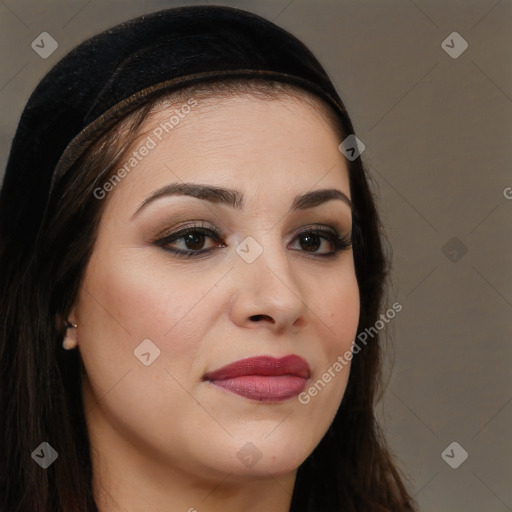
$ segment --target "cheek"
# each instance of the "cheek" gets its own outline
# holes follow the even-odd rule
[[[208,418],[194,411],[195,404],[187,390],[192,389],[199,373],[201,346],[211,324],[203,299],[218,280],[205,275],[201,278],[177,271],[160,262],[152,263],[129,249],[115,264],[107,251],[98,252],[102,258],[93,256],[88,267],[77,307],[77,320],[80,325],[79,348],[87,374],[88,409],[97,414],[95,404],[99,399],[104,415],[121,431],[136,435],[139,442],[155,450],[159,447],[176,456],[179,450],[169,439],[187,439],[187,429],[195,428],[199,431]],[[142,341],[149,339],[161,351],[153,363],[146,367],[134,354]],[[102,424],[96,415],[94,420],[98,425]]]
[[[322,354],[310,383],[299,398],[299,402],[310,410],[312,414],[316,414],[323,418],[322,426],[325,430],[334,417],[343,397],[349,377],[352,357],[352,346],[357,332],[360,310],[360,297],[355,272],[347,271],[336,282],[332,279],[327,281],[321,292],[316,294],[314,303],[316,307],[310,308],[317,327],[319,343],[322,347],[317,347],[317,352]]]
[[[358,286],[354,271],[350,270],[343,274],[337,281],[331,279],[318,296],[317,303],[322,305],[320,311],[324,312],[322,316],[325,320],[326,327],[329,327],[330,338],[329,350],[332,354],[333,349],[338,354],[342,351],[344,352],[349,349],[356,336],[360,312],[360,298]]]
[[[84,359],[91,358],[91,368],[102,367],[105,361],[115,361],[120,368],[116,373],[139,362],[135,358],[134,352],[144,340],[150,339],[160,351],[160,362],[171,361],[173,370],[187,378],[200,350],[201,341],[205,338],[217,311],[211,302],[205,299],[215,286],[219,277],[207,271],[178,270],[159,255],[141,256],[138,249],[123,249],[121,258],[114,258],[114,253],[103,249],[99,245],[97,254],[102,256],[93,256],[88,267],[77,310],[77,319],[81,325],[79,342]]]
[[[112,260],[107,257],[93,261],[87,275],[84,287],[103,305],[104,312],[98,311],[99,315],[112,329],[117,330],[122,329],[134,342],[138,338],[162,338],[178,325],[201,295],[203,290],[194,285],[194,281],[188,280],[186,276],[170,269],[166,272],[166,268],[151,263],[149,258],[137,257],[136,253],[132,254],[128,252],[122,261],[114,265]]]

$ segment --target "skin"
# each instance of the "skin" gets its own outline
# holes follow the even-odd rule
[[[336,188],[350,197],[348,171],[336,134],[317,106],[283,95],[274,100],[237,95],[227,99],[203,100],[108,194],[97,239],[75,307],[68,319],[77,324],[76,337],[86,372],[83,387],[85,414],[91,442],[95,493],[100,511],[143,512],[288,511],[298,466],[310,455],[329,427],[343,397],[351,367],[345,367],[305,406],[296,397],[270,405],[235,395],[202,380],[204,374],[237,360],[260,355],[283,356],[296,353],[308,362],[312,372],[308,386],[318,380],[351,345],[355,337],[359,315],[359,296],[351,248],[327,259],[317,255],[334,251],[330,240],[319,238],[317,252],[309,253],[299,232],[322,225],[335,229],[339,236],[351,234],[351,207],[339,200],[331,200],[313,208],[287,213],[296,195],[319,189]],[[203,247],[214,250],[198,258],[180,258],[153,243],[190,221],[201,221],[222,231],[222,244],[205,236]],[[181,181],[237,189],[244,197],[244,210],[187,196],[167,196],[150,203],[132,218],[143,201],[164,185]],[[234,249],[250,235],[264,250],[254,262],[248,264]],[[147,338],[161,350],[159,356],[147,367],[136,358],[133,351]],[[258,450],[262,459],[249,468],[236,455],[250,441]],[[164,112],[150,116],[152,127],[170,116]],[[183,238],[168,247],[192,251]]]

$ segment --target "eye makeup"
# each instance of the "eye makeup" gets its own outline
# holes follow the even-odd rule
[[[224,240],[225,236],[219,229],[209,223],[203,221],[189,222],[173,231],[157,238],[152,244],[157,246],[179,258],[199,258],[211,254],[216,250],[229,247]],[[335,256],[341,251],[345,251],[351,248],[351,241],[350,236],[339,234],[334,227],[324,225],[311,225],[294,235],[292,242],[298,241],[302,248],[292,248],[291,250],[305,253],[309,256],[324,258],[331,258]],[[331,245],[331,250],[318,251],[325,245]],[[204,247],[206,239],[210,239],[210,247]],[[177,247],[181,240],[181,248]]]

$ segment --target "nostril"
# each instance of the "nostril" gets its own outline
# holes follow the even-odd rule
[[[260,315],[254,315],[249,318],[253,321],[259,321],[263,319],[267,319],[271,321],[272,321],[271,317],[267,316],[269,315],[264,315],[258,314]]]

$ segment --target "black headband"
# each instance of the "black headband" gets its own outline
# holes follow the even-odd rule
[[[33,237],[39,228],[34,219],[41,220],[53,181],[63,174],[99,135],[123,115],[141,105],[153,96],[199,82],[240,77],[256,77],[298,85],[322,98],[344,117],[344,106],[325,71],[313,54],[298,39],[269,21],[246,11],[221,6],[193,6],[165,10],[130,20],[89,39],[77,47],[56,64],[41,81],[24,108],[12,146],[0,199],[0,211],[6,226],[31,232]],[[24,197],[18,197],[22,188]]]

